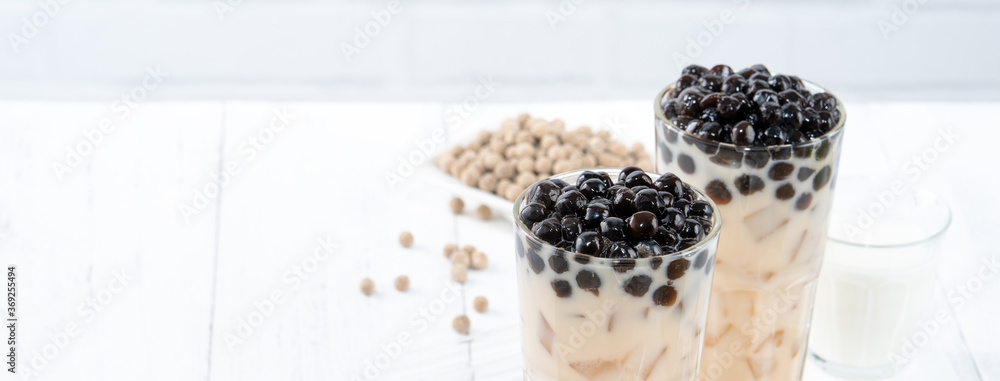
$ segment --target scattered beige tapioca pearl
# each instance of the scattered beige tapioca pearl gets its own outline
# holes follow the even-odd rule
[[[464,251],[458,251],[454,253],[449,258],[454,266],[461,266],[467,268],[471,265],[471,259],[470,254]]]
[[[517,120],[518,123],[523,125],[525,123],[531,118],[530,114],[526,113],[522,113],[518,115]]]
[[[557,132],[565,130],[565,122],[562,120],[557,118],[557,119],[552,120],[550,123],[553,130],[553,131]]]
[[[502,161],[495,166],[494,172],[498,178],[505,179],[512,179],[516,172],[516,168],[514,164],[508,161]]]
[[[587,149],[592,152],[603,152],[607,148],[607,144],[605,140],[597,136],[593,136],[587,140]],[[605,130],[600,132],[606,132]]]
[[[484,151],[484,152],[481,158],[481,163],[484,170],[488,170],[493,171],[497,164],[499,164],[503,160],[500,155],[493,151],[494,150]]]
[[[476,141],[477,141],[484,144],[489,142],[490,139],[492,135],[489,131],[482,130],[477,133],[477,136]]]
[[[626,157],[629,153],[627,147],[623,144],[619,142],[615,141],[610,141],[607,146],[607,151],[617,156],[622,157]]]
[[[374,293],[375,286],[373,281],[369,278],[364,278],[360,283],[360,290],[364,295],[368,296]]]
[[[476,251],[476,249],[473,245],[469,244],[462,246],[461,250],[469,254],[470,254]]]
[[[414,241],[414,239],[413,235],[409,232],[405,231],[399,234],[399,242],[403,247],[408,248],[412,246]]]
[[[456,263],[452,265],[451,274],[452,280],[459,283],[465,283],[467,279],[467,275],[468,269],[467,265],[465,266]]]
[[[479,251],[475,251],[471,256],[471,264],[472,268],[477,270],[481,270],[486,268],[488,264],[488,258],[485,253]]]
[[[453,323],[453,329],[457,332],[464,335],[468,334],[470,330],[471,323],[469,319],[466,315],[461,315],[454,318]]]
[[[506,193],[503,197],[510,201],[514,201],[520,194],[523,190],[525,188],[518,184],[514,184],[507,188]]]
[[[581,159],[581,168],[589,168],[594,167],[597,165],[597,161],[595,157],[591,155],[586,155]]]
[[[511,161],[515,161],[519,157],[518,153],[520,152],[517,146],[513,144],[509,144],[505,149],[503,153],[506,160]]]
[[[453,243],[449,243],[444,246],[443,251],[445,257],[450,259],[451,255],[455,252],[459,250],[457,245]]]
[[[404,292],[408,291],[410,286],[410,282],[408,276],[404,275],[399,275],[395,280],[394,284],[395,288],[399,291]]]
[[[609,131],[605,130],[601,130],[596,133],[596,136],[600,138],[605,141],[609,141],[612,137]]]
[[[460,174],[460,180],[467,186],[476,186],[479,178],[477,173],[471,170],[467,169]]]
[[[539,145],[540,149],[545,150],[548,155],[548,150],[552,147],[559,145],[560,142],[558,138],[552,135],[545,135],[540,138]]]
[[[487,299],[483,296],[477,296],[474,300],[473,305],[475,310],[480,313],[485,313],[488,309],[489,304]]]
[[[535,140],[535,136],[533,136],[531,132],[522,130],[523,131],[519,131],[515,134],[514,141],[517,144],[534,144]]]
[[[488,206],[484,205],[479,205],[479,207],[477,207],[476,213],[478,217],[482,220],[490,220],[492,216],[492,212],[490,208]]]
[[[450,201],[450,208],[454,214],[462,214],[464,209],[464,202],[461,198],[455,197],[453,197]]]
[[[504,120],[501,124],[501,131],[503,132],[512,131],[517,131],[520,127],[518,120],[513,118],[509,118]]]
[[[582,136],[589,137],[594,134],[593,133],[592,129],[588,126],[579,126],[574,132]]]

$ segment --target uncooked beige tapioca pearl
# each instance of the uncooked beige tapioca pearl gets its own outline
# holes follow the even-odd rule
[[[557,118],[551,121],[550,124],[551,127],[553,132],[560,132],[565,130],[565,122],[562,120]]]
[[[579,135],[581,136],[588,137],[588,138],[593,135],[592,129],[588,126],[579,126],[574,132]]]
[[[609,131],[605,130],[601,130],[596,133],[596,136],[603,140],[607,141],[611,139],[611,135]]]
[[[476,140],[483,144],[487,143],[490,139],[492,134],[488,131],[484,130],[477,132],[477,135]]]
[[[461,173],[461,171],[464,167],[464,165],[458,160],[454,160],[449,166],[446,170],[451,175],[455,177],[458,177]]]
[[[515,145],[517,151],[516,155],[520,158],[534,158],[536,153],[536,149],[533,144],[527,143],[519,143]]]
[[[478,217],[482,220],[487,220],[491,219],[492,215],[492,211],[488,206],[480,204],[477,208],[476,213]]]
[[[477,296],[474,300],[473,305],[475,310],[480,313],[485,313],[488,309],[489,304],[487,299],[483,296]]]
[[[481,270],[487,267],[488,263],[488,258],[484,252],[478,251],[474,251],[471,256],[471,267],[477,270]]]
[[[637,160],[636,165],[645,171],[651,171],[653,170],[653,166],[652,161],[647,158]]]
[[[509,118],[504,120],[501,124],[501,132],[515,131],[519,129],[519,122],[515,119]]]
[[[461,198],[455,197],[453,197],[450,201],[449,205],[453,213],[458,214],[459,214],[463,213],[464,207],[464,202]]]
[[[469,319],[466,315],[461,315],[453,318],[453,328],[456,332],[464,335],[469,333],[470,329],[471,323]]]
[[[598,165],[602,167],[619,167],[620,159],[612,155],[608,154],[600,154],[598,157]]]
[[[592,155],[590,154],[586,154],[581,160],[581,167],[583,168],[587,168],[596,167],[597,163],[597,162],[596,158]]]
[[[533,173],[534,167],[534,163],[532,159],[528,158],[522,158],[517,161],[516,168],[519,174],[522,173]]]
[[[450,259],[450,256],[455,252],[459,250],[457,245],[453,243],[449,243],[444,246],[443,251],[445,257]]]
[[[557,144],[549,147],[545,149],[545,156],[553,160],[553,161],[561,158],[561,145]]]
[[[453,253],[449,258],[452,264],[460,266],[469,267],[471,264],[471,259],[470,254],[464,251],[460,250]]]
[[[610,141],[607,145],[607,151],[615,155],[621,157],[626,157],[629,153],[627,147],[623,144],[617,141]]]
[[[509,161],[503,161],[495,165],[494,172],[498,178],[503,179],[512,179],[516,173],[516,169],[515,164]]]
[[[468,161],[466,162],[471,162],[475,159],[478,152],[479,151],[475,150],[468,149],[464,151],[463,150],[462,154],[458,157],[461,160]]]
[[[459,263],[455,263],[452,265],[451,274],[452,280],[459,283],[465,283],[467,280],[468,265],[463,265]]]
[[[515,179],[515,181],[519,187],[523,190],[531,185],[536,181],[536,177],[533,172],[530,171],[526,172],[519,172]]]
[[[478,181],[478,174],[471,169],[467,168],[467,169],[463,171],[460,175],[460,179],[465,185],[470,186],[475,186]]]
[[[511,184],[509,180],[505,179],[501,179],[498,183],[496,188],[494,189],[494,193],[498,195],[502,195],[505,191],[507,187]]]
[[[546,135],[541,137],[539,141],[539,145],[541,149],[546,150],[551,147],[559,144],[559,139],[554,136],[550,135]]]
[[[439,155],[436,159],[436,165],[441,169],[447,171],[450,165],[455,161],[454,157],[446,153],[445,154]]]
[[[477,151],[483,148],[483,143],[477,140],[472,140],[474,141],[469,142],[466,147],[469,150],[473,150]]]
[[[547,173],[551,171],[553,166],[552,160],[546,157],[541,157],[535,160],[534,167],[534,171],[537,173]]]
[[[570,168],[571,164],[569,160],[565,159],[561,159],[563,160],[557,160],[553,165],[553,172],[556,173],[561,173],[566,172],[571,170]]]
[[[505,149],[503,153],[505,158],[508,160],[516,160],[519,156],[519,152],[520,152],[517,146],[513,144],[511,144]]]
[[[518,131],[515,135],[515,143],[520,144],[535,144],[535,138],[530,132],[521,130],[523,131]]]
[[[489,151],[483,151],[485,152],[482,156],[480,162],[484,170],[493,170],[496,166],[499,163],[503,160],[500,155],[490,149]]]
[[[401,232],[398,238],[399,239],[399,243],[404,247],[408,248],[412,246],[413,244],[414,239],[413,235],[409,232],[408,231],[404,231],[402,232]]]
[[[501,137],[495,137],[488,143],[488,148],[498,154],[502,154],[508,146],[508,143],[504,142],[501,135]]]
[[[460,146],[453,146],[450,150],[450,155],[454,157],[459,157],[463,154],[464,150],[464,148]]]
[[[596,153],[600,152],[604,152],[607,147],[606,141],[599,137],[595,136],[588,139],[587,144],[587,149],[591,152]]]
[[[465,252],[471,255],[471,253],[475,252],[477,250],[476,249],[473,245],[469,244],[468,244],[461,247],[461,251]]]
[[[369,278],[364,278],[360,283],[360,288],[361,292],[365,295],[370,295],[374,293],[374,288],[375,286],[373,281]]]
[[[645,153],[645,149],[643,145],[640,143],[634,143],[629,150],[632,154]]]
[[[518,184],[513,184],[509,187],[508,187],[503,196],[506,199],[510,201],[514,201],[520,194],[523,190],[525,188]]]
[[[484,191],[491,192],[495,191],[498,181],[496,177],[493,173],[484,173],[479,179],[477,184],[478,188]]]
[[[522,113],[518,115],[517,120],[519,124],[523,124],[527,122],[531,117],[530,114],[526,113]]]
[[[395,280],[394,284],[395,288],[399,291],[404,292],[409,290],[410,284],[409,278],[405,275],[399,275]]]

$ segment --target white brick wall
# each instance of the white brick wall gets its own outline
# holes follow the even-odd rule
[[[738,67],[762,61],[777,71],[795,73],[858,98],[929,99],[1000,99],[1000,2],[984,0],[922,0],[916,12],[885,40],[876,25],[905,0],[809,1],[752,1],[744,10],[736,0],[686,2],[678,1],[584,1],[554,31],[546,20],[546,11],[558,9],[559,1],[511,1],[403,0],[403,10],[349,63],[338,47],[369,20],[372,11],[384,8],[389,1],[301,1],[245,0],[220,21],[211,1],[71,0],[15,54],[8,39],[39,9],[39,2],[0,3],[0,99],[109,99],[136,83],[146,65],[159,64],[172,75],[156,97],[164,99],[213,98],[240,99],[395,100],[457,100],[467,95],[479,76],[490,75],[505,84],[493,99],[507,101],[649,98],[679,71],[672,57],[705,30],[705,21],[718,20],[720,10],[731,9],[733,19],[696,59],[705,65],[723,61]]]

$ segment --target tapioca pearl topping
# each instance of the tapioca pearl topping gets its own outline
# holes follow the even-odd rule
[[[698,243],[713,226],[714,211],[709,202],[700,198],[694,190],[675,175],[667,173],[654,180],[646,173],[636,168],[627,168],[617,175],[617,183],[610,183],[611,176],[591,171],[582,172],[575,183],[584,187],[585,193],[573,185],[546,180],[544,184],[531,186],[536,202],[529,202],[519,213],[523,223],[530,224],[532,233],[538,240],[528,242],[537,243],[541,241],[566,251],[605,258],[630,259],[653,257],[680,251]],[[546,206],[549,201],[553,204],[551,208]],[[545,268],[536,266],[540,270]]]
[[[839,123],[840,117],[836,98],[826,93],[811,93],[798,77],[779,74],[772,75],[763,65],[755,65],[735,73],[720,70],[717,74],[698,65],[691,65],[683,70],[672,91],[667,94],[662,104],[664,115],[675,125],[691,134],[705,139],[744,146],[760,146],[804,143],[821,137]],[[755,130],[753,134],[746,134],[744,125],[739,135],[733,133],[743,121]],[[708,122],[715,123],[709,127],[704,127]]]

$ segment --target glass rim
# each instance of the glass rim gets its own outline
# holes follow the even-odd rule
[[[838,244],[852,247],[870,249],[895,249],[916,246],[931,242],[943,236],[948,230],[953,220],[953,214],[949,205],[938,195],[922,188],[913,188],[908,192],[929,196],[934,200],[939,202],[944,209],[945,215],[944,222],[941,227],[934,232],[926,235],[925,237],[898,243],[884,244],[867,244],[849,241],[838,238],[828,233],[828,240]]]
[[[837,109],[840,114],[840,119],[837,124],[829,131],[821,136],[803,143],[775,145],[761,146],[741,146],[731,143],[727,143],[710,140],[705,139],[692,134],[679,127],[666,117],[663,110],[663,103],[665,95],[673,89],[676,85],[676,81],[670,84],[658,93],[654,100],[654,114],[657,121],[661,121],[663,124],[688,138],[693,139],[703,144],[708,144],[740,151],[754,152],[785,148],[803,148],[821,144],[842,133],[847,117],[846,109],[844,107],[844,103],[835,95],[829,92],[824,88],[810,81],[802,80],[803,84],[810,90],[818,90],[826,93],[837,100]]]
[[[718,207],[713,200],[700,190],[688,184],[698,196],[700,200],[707,201],[713,209],[712,227],[703,238],[693,245],[683,250],[667,254],[634,259],[606,258],[584,254],[573,251],[568,251],[548,243],[535,236],[519,218],[520,210],[524,203],[530,190],[534,184],[523,190],[513,202],[513,218],[515,226],[527,237],[536,241],[544,248],[550,248],[557,253],[563,253],[576,256],[583,256],[598,260],[595,264],[592,260],[583,266],[611,266],[621,263],[633,263],[637,265],[649,263],[655,258],[660,258],[664,261],[694,255],[703,250],[707,243],[719,236],[722,223]],[[608,167],[593,167],[564,172],[552,175],[537,181],[552,179],[562,179],[571,176],[575,179],[580,174],[586,171],[598,171],[608,173],[612,171],[619,172],[624,168]],[[644,170],[644,172],[652,177],[655,175],[658,179],[662,174]]]

